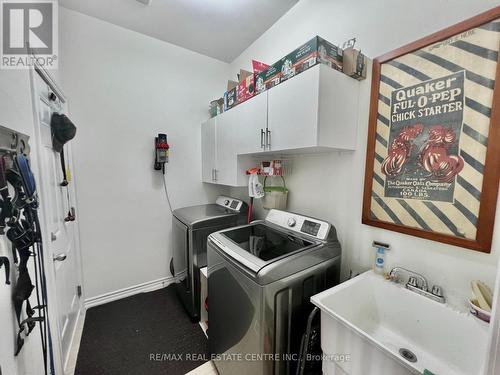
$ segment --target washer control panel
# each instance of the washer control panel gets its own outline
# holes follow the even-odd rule
[[[274,209],[270,210],[265,220],[285,228],[292,231],[308,235],[325,241],[330,231],[331,225],[327,222],[297,214]]]
[[[223,196],[219,196],[216,201],[216,204],[235,211],[240,211],[243,205],[243,201],[234,198]]]

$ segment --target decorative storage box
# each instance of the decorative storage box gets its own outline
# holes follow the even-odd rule
[[[247,70],[240,69],[239,79],[239,83],[237,89],[237,104],[243,103],[245,101],[251,98],[256,95],[255,84],[255,80],[257,75],[269,67],[270,66],[257,60],[252,60],[253,72],[245,71]]]
[[[239,104],[249,99],[255,95],[255,76],[253,72],[249,72],[245,70],[240,70],[240,75],[239,79],[240,79],[239,83],[237,87],[237,103]]]
[[[237,105],[237,89],[239,82],[235,81],[229,80],[227,86],[227,90],[224,94],[224,111],[226,111],[231,108]]]
[[[318,36],[312,39],[275,63],[256,76],[256,92],[257,94],[277,85],[282,82],[320,63],[327,65],[334,69],[342,71],[342,50],[338,47]]]
[[[362,80],[366,78],[367,60],[365,56],[360,51],[351,47],[343,50],[343,72],[347,75],[358,80]]]

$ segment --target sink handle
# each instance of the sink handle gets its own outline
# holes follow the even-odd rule
[[[435,284],[432,288],[432,294],[438,297],[443,297],[443,295],[442,288],[440,286],[436,285]]]
[[[418,285],[416,277],[412,276],[408,279],[407,285],[418,288]]]

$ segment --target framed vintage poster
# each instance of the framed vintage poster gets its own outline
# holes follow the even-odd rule
[[[376,58],[373,63],[373,72],[362,220],[366,224],[484,252],[490,252],[494,223],[500,173],[500,71],[499,67],[500,25],[500,6],[489,11]]]

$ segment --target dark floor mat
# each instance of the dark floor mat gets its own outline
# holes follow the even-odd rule
[[[208,356],[208,342],[199,325],[191,322],[179,301],[173,285],[163,289],[148,293],[144,293],[89,309],[86,314],[85,323],[76,368],[75,375],[143,375],[182,375],[201,365]]]

